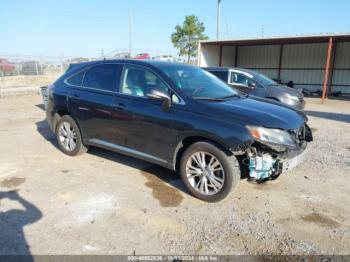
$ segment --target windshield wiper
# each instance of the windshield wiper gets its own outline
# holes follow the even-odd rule
[[[241,96],[237,94],[233,94],[235,95],[231,95],[222,97],[211,98],[207,97],[193,97],[193,99],[201,100],[214,101],[224,101],[230,98],[237,97],[241,97]]]
[[[224,101],[224,99],[220,98],[216,98],[202,97],[191,97],[194,99],[199,100],[214,101]]]
[[[241,96],[237,94],[233,94],[233,95],[226,96],[218,98],[218,99],[225,100],[230,98],[239,97]]]

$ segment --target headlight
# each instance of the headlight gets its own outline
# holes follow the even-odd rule
[[[284,151],[288,148],[294,148],[297,146],[296,145],[289,133],[287,131],[276,129],[272,129],[260,127],[251,126],[247,126],[247,128],[253,138],[261,143],[266,145],[277,151]]]
[[[291,100],[298,101],[299,101],[299,98],[296,96],[288,94],[286,94],[287,98]]]

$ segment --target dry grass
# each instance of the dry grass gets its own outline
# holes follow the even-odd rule
[[[0,77],[0,88],[7,88],[26,87],[34,87],[38,86],[38,87],[51,84],[53,82],[60,76],[60,73],[48,73],[50,74],[38,75],[39,76],[33,75],[26,75],[10,76]]]

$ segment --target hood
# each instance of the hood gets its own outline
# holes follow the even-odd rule
[[[274,93],[278,92],[283,93],[287,93],[287,94],[299,97],[303,97],[303,94],[299,91],[297,89],[291,88],[287,86],[283,85],[278,85],[274,86],[268,86],[269,92]]]
[[[302,114],[291,109],[272,102],[255,100],[250,98],[238,98],[236,99],[231,99],[224,101],[201,101],[198,103],[203,103],[210,108],[210,112],[214,113],[217,116],[222,116],[229,121],[239,121],[242,123],[252,125],[259,125],[264,127],[288,130],[299,128],[306,120]]]

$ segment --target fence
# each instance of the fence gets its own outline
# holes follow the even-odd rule
[[[57,78],[66,69],[67,65],[67,58],[63,57],[55,57],[33,56],[5,55],[0,55],[0,88],[30,87],[46,85],[49,84]]]
[[[0,55],[0,89],[22,87],[38,87],[52,83],[55,80],[66,70],[71,63],[77,63],[97,60],[106,59],[131,58],[129,54],[126,50],[113,50],[113,51],[105,54],[101,51],[101,57],[88,57],[90,58],[80,57],[54,56],[32,55]],[[158,50],[153,50],[151,54],[155,55],[150,59],[160,59],[160,54],[167,54]],[[172,61],[185,62],[185,60],[180,58],[175,58],[175,56],[170,56]],[[147,53],[140,50],[134,50],[134,53]]]

